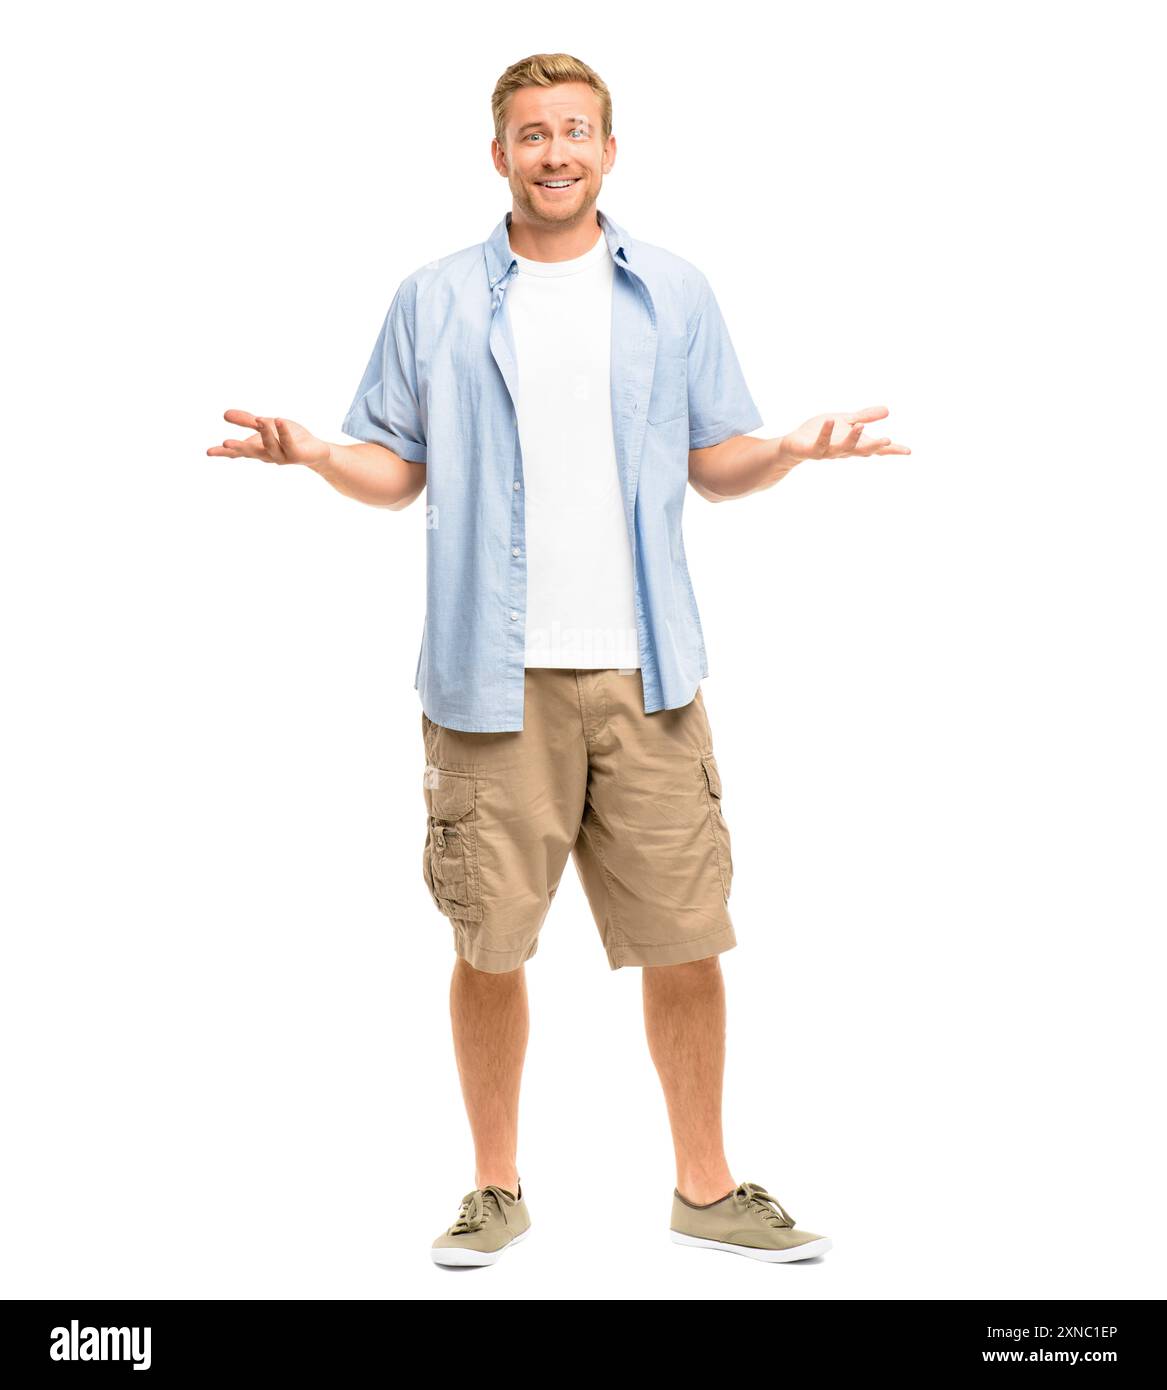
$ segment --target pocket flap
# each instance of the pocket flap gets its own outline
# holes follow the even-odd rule
[[[470,773],[449,770],[432,766],[426,767],[424,784],[432,815],[441,821],[455,821],[464,817],[472,810],[474,802],[474,776]]]
[[[719,773],[714,755],[710,753],[701,756],[710,793],[719,800],[722,795],[722,787]]]

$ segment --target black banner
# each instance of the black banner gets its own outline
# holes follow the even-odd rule
[[[133,1383],[192,1384],[225,1374],[259,1377],[284,1373],[313,1381],[343,1384],[371,1374],[419,1371],[438,1376],[492,1374],[495,1368],[558,1378],[567,1364],[575,1374],[586,1361],[617,1374],[641,1364],[658,1372],[674,1360],[691,1372],[705,1351],[726,1378],[735,1345],[741,1349],[741,1371],[887,1372],[916,1379],[979,1370],[991,1379],[1038,1367],[1060,1367],[1070,1381],[1155,1372],[1165,1300],[1125,1301],[799,1300],[763,1297],[720,1300],[733,1306],[703,1313],[698,1320],[678,1308],[685,1325],[673,1336],[666,1302],[658,1302],[648,1319],[624,1313],[612,1334],[581,1324],[578,1309],[558,1325],[547,1308],[534,1320],[515,1315],[513,1300],[274,1301],[9,1301],[3,1305],[3,1371],[9,1385],[79,1383],[112,1377]],[[443,1328],[433,1336],[426,1301]]]

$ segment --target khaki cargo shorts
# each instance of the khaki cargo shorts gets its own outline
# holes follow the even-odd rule
[[[455,951],[477,969],[494,973],[514,970],[536,953],[539,933],[571,853],[611,967],[680,963],[708,957],[737,945],[728,905],[733,871],[729,831],[721,809],[721,784],[701,691],[684,707],[645,714],[641,671],[530,667],[525,672],[524,729],[476,734],[439,726],[422,713],[425,759],[423,790],[428,818],[422,870],[430,896],[452,925]]]

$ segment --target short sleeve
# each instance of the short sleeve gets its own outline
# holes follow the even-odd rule
[[[760,428],[763,420],[750,394],[717,301],[705,276],[700,274],[698,304],[688,331],[689,449],[698,449],[712,446],[734,436]]]
[[[409,462],[424,464],[427,459],[425,424],[419,402],[414,345],[414,326],[413,313],[415,289],[408,280],[400,285],[385,318],[355,397],[341,426],[343,433],[359,440],[381,444]]]

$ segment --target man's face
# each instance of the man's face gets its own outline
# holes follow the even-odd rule
[[[505,147],[492,140],[492,155],[497,169],[508,178],[516,209],[520,209],[526,218],[549,225],[569,223],[591,215],[602,185],[603,175],[610,170],[615,158],[615,136],[602,142],[602,120],[598,96],[585,83],[566,83],[554,86],[522,88],[511,95],[506,121]]]

